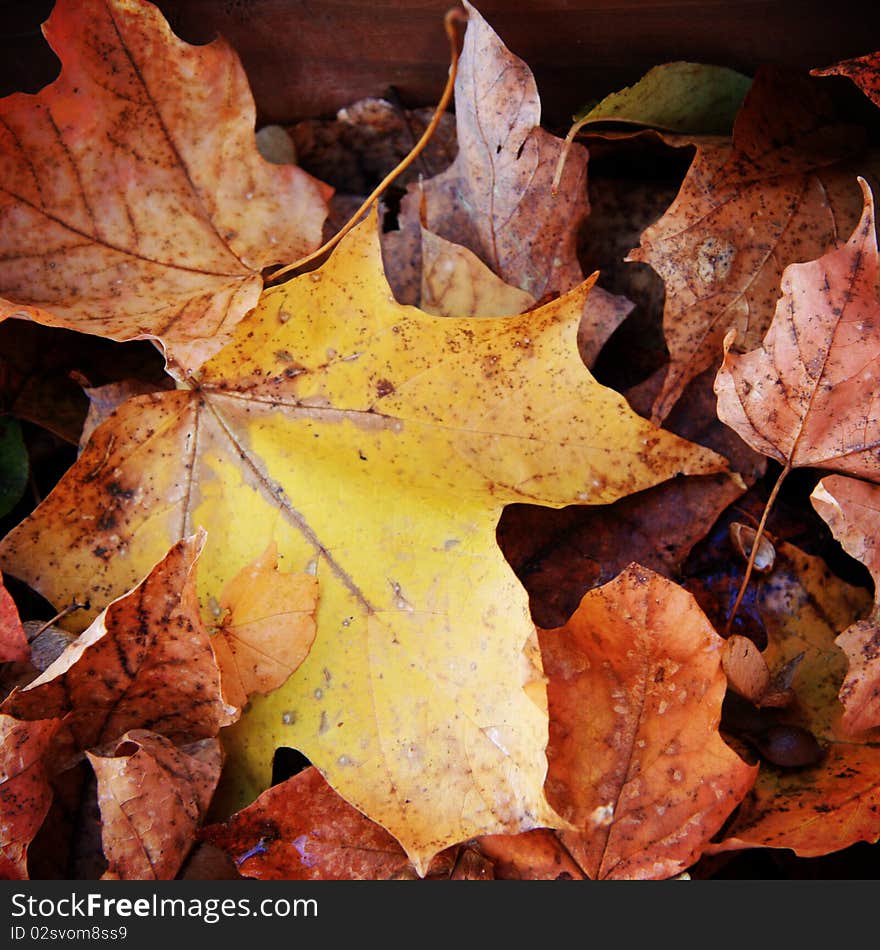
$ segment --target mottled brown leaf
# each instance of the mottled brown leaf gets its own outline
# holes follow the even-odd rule
[[[57,769],[76,760],[78,751],[114,741],[130,729],[149,728],[178,743],[216,736],[219,728],[229,722],[229,711],[220,698],[219,676],[207,633],[201,621],[195,590],[195,564],[204,544],[203,532],[175,544],[141,584],[109,605],[90,626],[61,656],[27,687],[14,691],[0,708],[4,712],[22,719],[60,718],[64,722],[71,746],[58,754]]]
[[[110,754],[86,753],[98,779],[98,800],[101,812],[103,845],[108,864],[104,879],[139,880],[167,880],[175,877],[195,841],[197,831],[219,777],[222,757],[219,740],[211,738],[178,748],[166,738],[146,730],[134,729],[121,736]]]
[[[649,263],[665,281],[664,333],[671,358],[667,376],[652,410],[655,421],[665,418],[692,377],[721,362],[723,338],[732,327],[737,330],[741,347],[751,349],[758,345],[772,320],[781,276],[787,264],[817,258],[851,230],[859,216],[859,196],[852,171],[842,160],[859,148],[862,142],[835,121],[830,106],[812,81],[769,68],[758,72],[735,124],[732,143],[701,146],[675,201],[657,223],[646,229],[627,259]]]
[[[191,370],[223,346],[237,322],[255,305],[262,287],[261,268],[295,259],[320,244],[328,190],[296,166],[271,165],[258,155],[254,133],[255,108],[242,67],[232,49],[221,39],[204,46],[189,46],[173,34],[156,6],[141,0],[58,0],[43,30],[63,65],[58,79],[35,95],[13,94],[0,102],[0,297],[0,317],[18,316],[122,340],[149,338],[160,340],[168,356]]]
[[[503,835],[483,836],[477,840],[476,845],[483,854],[493,862],[494,878],[505,880],[581,880],[587,876],[568,852],[556,833],[547,829],[536,829],[516,835]]]
[[[782,277],[782,295],[762,346],[741,356],[731,352],[728,338],[722,367],[715,380],[719,417],[756,450],[791,468],[806,466],[822,467],[869,479],[880,479],[880,418],[875,409],[876,380],[880,374],[880,311],[877,282],[878,258],[872,193],[864,180],[859,178],[865,200],[862,217],[847,243],[812,262],[789,265]]]
[[[849,665],[847,675],[842,684],[839,697],[845,708],[841,723],[846,729],[857,733],[880,726],[880,548],[880,486],[844,476],[832,475],[821,480],[811,495],[812,504],[830,527],[835,537],[850,555],[866,565],[874,581],[875,597],[873,612],[840,633],[835,642],[846,653]]]
[[[214,824],[202,829],[201,838],[229,853],[235,861],[241,876],[266,880],[372,880],[414,876],[414,868],[393,836],[352,807],[329,786],[316,768],[311,767],[260,795],[254,803],[222,823]]]
[[[28,847],[41,825],[50,807],[52,794],[45,757],[60,723],[55,719],[41,719],[28,722],[22,722],[10,716],[0,714],[0,879],[28,879],[27,855]]]
[[[752,785],[757,772],[724,743],[718,732],[726,680],[721,667],[721,641],[691,596],[676,584],[633,563],[612,582],[588,593],[566,626],[538,632],[548,682],[549,724],[547,798],[578,830],[559,832],[561,840],[592,879],[657,879],[671,877],[689,867]]]
[[[876,106],[880,107],[880,50],[863,56],[847,59],[825,68],[819,68],[811,70],[811,75],[820,76],[840,75],[849,77]]]
[[[0,574],[0,663],[26,661],[30,655],[30,649],[24,628],[21,622],[16,604],[3,583],[2,574]]]

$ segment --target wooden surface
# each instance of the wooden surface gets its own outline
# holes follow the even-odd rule
[[[731,66],[751,75],[761,63],[773,62],[804,69],[880,49],[880,3],[861,0],[676,0],[485,0],[476,5],[511,49],[528,62],[538,81],[547,126],[565,127],[570,114],[585,102],[633,82],[652,66],[679,58]],[[158,4],[177,33],[192,42],[204,42],[222,33],[239,53],[252,84],[261,123],[332,114],[338,108],[366,95],[386,95],[392,86],[406,106],[433,104],[439,95],[448,67],[448,49],[442,19],[453,0],[159,0]],[[53,78],[59,65],[40,34],[39,25],[52,5],[51,0],[0,0],[0,95],[19,89],[33,91]]]

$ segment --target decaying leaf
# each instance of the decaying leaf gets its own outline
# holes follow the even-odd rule
[[[830,527],[835,537],[850,555],[865,564],[874,580],[875,594],[874,609],[868,617],[861,619],[841,633],[834,642],[847,654],[849,668],[838,695],[845,708],[841,724],[850,731],[857,733],[880,726],[880,582],[880,558],[877,545],[880,538],[880,486],[839,475],[823,478],[811,494],[812,504]]]
[[[240,875],[265,880],[377,880],[414,876],[414,868],[395,838],[380,826],[371,821],[337,795],[313,766],[262,793],[256,801],[224,822],[203,828],[201,838],[228,853],[234,859]]]
[[[0,574],[0,663],[25,661],[30,657],[30,647],[14,601],[3,583],[2,574]]]
[[[550,738],[548,749],[548,800],[577,830],[558,833],[568,850],[593,879],[669,878],[685,869],[695,860],[753,783],[757,772],[724,743],[718,732],[726,681],[721,665],[722,642],[691,596],[673,582],[634,564],[610,583],[589,592],[565,627],[538,631],[548,683]]]
[[[219,676],[206,631],[201,622],[195,593],[194,566],[204,543],[204,532],[176,543],[136,588],[110,603],[85,632],[64,651],[59,658],[25,688],[15,690],[0,707],[3,712],[27,720],[58,718],[65,725],[53,763],[58,772],[76,762],[82,751],[116,740],[127,730],[147,727],[179,743],[214,737],[230,721],[230,711],[220,699]]]
[[[48,768],[45,758],[59,723],[56,719],[44,719],[24,722],[0,713],[0,807],[2,814],[0,825],[0,879],[24,880],[28,878],[27,857],[28,846],[39,829],[50,807],[52,796]]]
[[[555,832],[545,829],[537,829],[516,835],[481,836],[475,843],[480,852],[492,862],[494,879],[506,880],[583,880],[586,875],[569,853]]]
[[[458,154],[449,169],[417,186],[413,185],[410,197],[404,201],[403,216],[422,220],[429,231],[472,250],[503,280],[526,291],[536,299],[571,289],[583,279],[576,255],[577,229],[590,211],[586,191],[587,151],[578,145],[571,151],[556,199],[550,197],[550,185],[562,142],[540,126],[541,102],[530,68],[518,57],[511,53],[476,8],[464,0],[468,18],[456,81],[455,102]]]
[[[315,613],[318,596],[318,580],[313,574],[296,574],[279,571],[275,544],[271,544],[255,562],[245,568],[228,583],[219,600],[218,608],[220,622],[211,642],[220,671],[224,699],[232,706],[243,707],[252,694],[270,692],[282,684],[299,666],[309,651],[315,635]]]
[[[760,348],[739,356],[730,350],[733,332],[725,340],[724,362],[716,378],[719,417],[752,447],[788,468],[811,466],[834,470],[869,479],[880,479],[880,457],[875,449],[880,441],[880,418],[874,410],[874,382],[880,373],[880,311],[877,286],[878,258],[872,194],[864,179],[859,179],[865,200],[862,217],[847,243],[812,262],[788,265],[782,279],[782,293],[770,328]]]
[[[98,779],[98,800],[101,812],[103,846],[108,866],[103,878],[121,880],[168,880],[174,878],[195,842],[196,834],[219,777],[222,757],[219,739],[209,738],[179,748],[163,736],[136,728],[120,736],[110,754],[86,753]]]
[[[859,196],[852,171],[844,161],[861,147],[861,139],[835,120],[829,104],[810,80],[775,69],[759,70],[735,123],[732,143],[701,145],[676,200],[658,222],[647,229],[626,259],[648,263],[660,274],[666,286],[664,332],[671,359],[667,375],[653,408],[654,420],[665,418],[691,378],[720,362],[724,337],[734,327],[741,347],[751,349],[759,344],[773,317],[781,276],[787,264],[819,257],[851,230],[859,215]]]
[[[182,533],[203,524],[210,533],[198,570],[204,604],[273,540],[288,570],[316,572],[320,593],[317,637],[307,659],[281,689],[255,700],[240,722],[225,733],[233,808],[248,802],[268,786],[274,749],[287,744],[302,750],[343,797],[394,834],[421,871],[438,850],[481,833],[515,832],[557,820],[542,798],[546,725],[540,670],[524,651],[534,636],[525,595],[495,543],[495,525],[505,504],[526,501],[543,504],[603,503],[682,473],[724,472],[722,457],[652,426],[629,409],[621,396],[595,383],[578,356],[576,336],[586,286],[523,316],[501,319],[435,318],[396,303],[382,273],[375,213],[347,236],[324,266],[265,293],[259,307],[242,323],[233,343],[203,367],[188,389],[135,398],[104,424],[54,492],[1,546],[2,560],[51,601],[68,601],[74,589],[96,609]]]
[[[255,109],[244,72],[234,52],[221,40],[195,47],[176,38],[156,7],[142,0],[58,0],[43,31],[63,64],[59,78],[35,95],[13,94],[0,102],[0,257],[0,318],[16,316],[121,340],[156,338],[178,365],[192,370],[223,345],[237,322],[255,304],[262,287],[261,268],[295,259],[319,245],[329,190],[295,166],[272,165],[258,155],[254,133]]]
[[[818,76],[840,75],[849,77],[876,106],[880,107],[880,50],[860,57],[856,57],[839,62],[832,66],[820,69],[811,69],[811,75]]]
[[[794,768],[779,767],[763,761],[756,780],[718,842],[708,845],[706,854],[757,847],[788,848],[805,858],[841,850],[856,842],[880,840],[880,749],[870,733],[856,738],[842,726],[838,693],[845,674],[846,659],[834,643],[836,635],[869,609],[871,597],[865,589],[849,585],[832,574],[820,558],[809,556],[791,545],[780,544],[775,572],[763,579],[757,597],[770,640],[764,656],[771,669],[780,669],[803,652],[791,682],[798,701],[777,714],[777,724],[808,732],[818,742],[822,756],[811,765]]]

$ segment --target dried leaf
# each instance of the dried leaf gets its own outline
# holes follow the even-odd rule
[[[16,604],[3,583],[2,574],[0,574],[0,663],[28,661],[30,654],[30,648],[23,626],[21,622]]]
[[[169,880],[175,877],[193,845],[197,831],[219,777],[222,755],[218,739],[207,739],[179,748],[162,736],[143,729],[134,729],[120,736],[111,755],[86,753],[98,779],[98,799],[101,811],[103,846],[109,866],[103,878],[117,880]]]
[[[678,195],[663,217],[642,234],[639,246],[628,253],[627,260],[649,263],[665,281],[666,299],[663,322],[671,361],[663,387],[652,408],[655,421],[665,419],[689,380],[705,369],[719,365],[724,337],[734,327],[743,349],[758,346],[772,319],[782,272],[790,262],[811,260],[835,245],[840,234],[849,232],[859,217],[859,197],[852,172],[842,160],[861,147],[841,127],[811,81],[790,76],[777,70],[760,70],[736,121],[732,145],[711,144],[700,147]]]
[[[880,107],[880,51],[841,61],[829,67],[811,70],[810,74],[816,76],[840,75],[849,77],[876,106]]]
[[[414,870],[405,853],[389,833],[354,809],[332,790],[318,770],[312,767],[262,793],[256,801],[224,822],[206,826],[200,838],[227,852],[234,860],[241,876],[265,880],[379,880],[411,876]]]
[[[587,150],[573,146],[557,195],[551,198],[550,185],[563,142],[541,127],[541,110],[538,89],[528,65],[510,52],[479,12],[464,0],[468,18],[455,86],[455,108],[458,154],[449,169],[411,188],[401,207],[403,220],[423,221],[427,230],[470,249],[503,280],[526,291],[537,300],[570,290],[584,278],[576,254],[577,231],[589,212],[586,185]]]
[[[28,880],[27,855],[28,847],[49,811],[52,795],[45,758],[59,723],[54,719],[42,719],[24,723],[10,716],[0,714],[0,806],[3,815],[0,825],[0,878],[7,880]]]
[[[790,468],[814,465],[866,478],[880,478],[880,457],[875,450],[880,437],[880,424],[864,394],[872,391],[880,366],[880,314],[877,285],[878,263],[872,193],[864,179],[859,179],[865,201],[861,220],[846,244],[809,263],[788,265],[782,279],[782,295],[762,347],[740,356],[730,351],[731,338],[726,339],[724,362],[715,380],[719,417],[755,449]]]
[[[537,829],[516,835],[481,836],[475,844],[483,854],[492,861],[494,878],[504,880],[581,880],[587,877],[560,841],[557,833],[544,829]]]
[[[817,764],[799,768],[781,768],[762,762],[756,781],[720,839],[707,848],[705,854],[759,847],[788,848],[801,857],[813,857],[841,850],[858,841],[877,841],[880,836],[880,749],[870,735],[856,739],[842,725],[838,692],[845,673],[846,659],[834,643],[836,635],[869,607],[870,597],[865,590],[845,583],[829,571],[825,562],[786,543],[778,546],[775,572],[763,579],[759,592],[760,611],[768,630],[769,643],[764,656],[771,669],[780,669],[803,652],[792,682],[798,702],[776,715],[778,724],[805,730],[817,739],[823,755]]]
[[[873,613],[846,629],[834,642],[847,654],[849,668],[838,695],[845,709],[842,719],[843,726],[856,734],[880,725],[880,552],[877,547],[880,536],[880,486],[834,474],[821,480],[810,496],[813,506],[829,525],[835,537],[850,555],[866,565],[874,581],[875,596]]]
[[[753,784],[757,772],[724,743],[717,731],[726,681],[721,666],[722,642],[691,596],[676,584],[633,563],[614,581],[588,593],[567,625],[552,631],[538,630],[548,683],[550,738],[548,749],[547,800],[578,829],[559,833],[567,849],[593,879],[666,879],[690,866]]]
[[[219,600],[220,624],[211,641],[220,671],[224,699],[232,706],[243,707],[252,694],[265,694],[282,685],[299,666],[309,651],[315,635],[315,613],[318,597],[318,582],[314,575],[282,572],[278,569],[277,550],[273,542],[264,553],[229,582]]]
[[[271,165],[258,155],[254,134],[255,109],[243,70],[234,52],[221,39],[204,46],[189,46],[173,34],[156,6],[139,0],[58,0],[43,31],[63,65],[58,79],[35,95],[13,94],[0,102],[0,213],[5,225],[0,235],[0,317],[16,316],[121,340],[156,338],[179,365],[192,370],[223,345],[237,322],[256,302],[262,287],[261,268],[295,259],[319,245],[328,189],[295,166]]]
[[[127,730],[147,727],[178,743],[213,737],[229,720],[229,712],[220,699],[219,677],[206,631],[201,623],[195,592],[194,566],[204,544],[203,534],[178,542],[135,589],[113,601],[63,654],[26,688],[14,691],[0,707],[4,712],[22,719],[58,718],[63,721],[71,748],[58,751],[54,765],[59,771],[77,761],[79,751],[115,741]]]
[[[204,604],[274,539],[288,569],[317,572],[319,587],[318,634],[309,656],[282,688],[256,700],[225,736],[233,809],[268,787],[274,749],[288,744],[303,751],[344,798],[394,834],[421,871],[437,851],[481,833],[519,832],[556,819],[542,798],[546,720],[526,597],[495,543],[495,525],[505,504],[526,501],[544,504],[603,503],[679,474],[725,471],[722,457],[650,425],[631,411],[621,396],[595,383],[578,356],[576,336],[588,283],[536,311],[505,319],[435,318],[396,304],[382,273],[375,213],[348,235],[322,267],[266,293],[230,345],[182,390],[132,399],[94,435],[78,461],[44,503],[0,545],[2,560],[51,601],[89,594],[93,609],[144,571],[144,562],[193,524],[210,531],[198,578]]]

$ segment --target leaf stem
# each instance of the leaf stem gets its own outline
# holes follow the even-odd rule
[[[264,282],[267,286],[285,275],[314,261],[336,246],[349,231],[355,226],[362,216],[391,183],[397,177],[412,164],[421,153],[436,130],[453,96],[460,52],[457,25],[466,21],[467,15],[462,8],[453,8],[447,11],[444,20],[445,29],[450,42],[450,65],[447,81],[440,99],[431,120],[422,135],[407,155],[379,183],[346,223],[334,236],[308,255],[269,274]]]
[[[746,569],[737,597],[726,622],[722,635],[726,638],[730,635],[731,628],[746,591],[754,566],[759,546],[769,514],[781,488],[783,482],[792,469],[791,462],[786,462],[777,479],[771,491],[766,503],[753,540]]]

